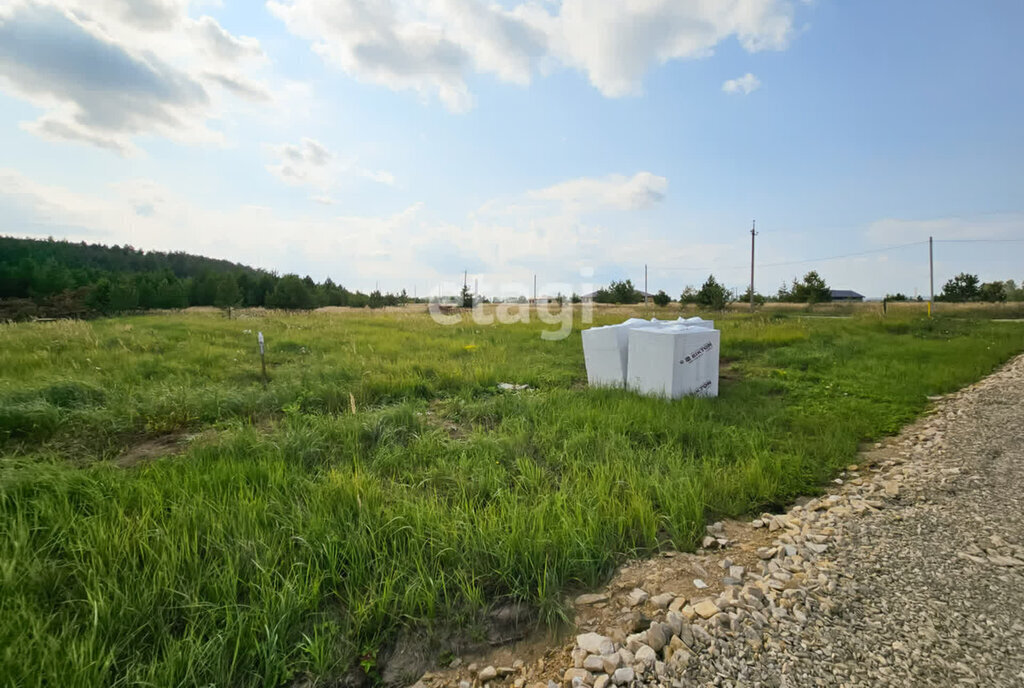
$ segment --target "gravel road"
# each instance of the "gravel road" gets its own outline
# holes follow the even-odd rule
[[[1024,358],[1018,358],[1004,370],[943,403],[918,436],[904,438],[902,452],[907,460],[896,473],[903,475],[900,498],[888,508],[843,523],[844,540],[833,553],[835,568],[844,577],[833,597],[834,613],[815,621],[803,644],[804,652],[788,653],[785,677],[789,684],[929,686],[967,685],[1024,686],[1024,565],[1024,440]],[[928,448],[917,448],[931,438]]]

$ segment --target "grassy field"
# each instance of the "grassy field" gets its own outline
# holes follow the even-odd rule
[[[666,402],[618,391],[586,389],[579,332],[562,341],[542,341],[543,324],[439,326],[422,313],[255,314],[230,321],[215,313],[142,316],[95,321],[0,325],[0,686],[273,686],[329,683],[356,665],[373,677],[389,643],[404,629],[457,625],[478,633],[482,609],[511,600],[527,602],[543,623],[561,618],[565,593],[597,584],[624,558],[668,547],[693,548],[707,520],[756,512],[817,489],[855,454],[859,442],[894,431],[926,407],[927,398],[978,379],[1024,347],[1024,324],[944,316],[928,320],[911,310],[838,318],[805,317],[802,313],[730,314],[721,319],[724,370],[720,398]],[[270,384],[263,388],[254,331],[267,335]],[[527,383],[534,391],[499,392],[499,382]],[[620,321],[629,311],[609,308],[598,320]]]

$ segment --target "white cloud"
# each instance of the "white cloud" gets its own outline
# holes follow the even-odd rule
[[[741,77],[725,81],[722,86],[722,90],[727,93],[747,95],[761,86],[760,80],[754,75],[748,72]]]
[[[43,113],[36,121],[22,124],[26,129],[49,139],[81,142],[125,154],[136,152],[135,137],[148,133],[186,142],[218,142],[222,136],[207,125],[218,114],[215,93],[222,92],[251,101],[268,101],[269,91],[245,72],[265,59],[256,39],[232,36],[211,17],[189,18],[187,0],[14,0],[0,7],[0,88],[41,108]]]
[[[291,32],[310,41],[315,53],[359,80],[439,98],[448,109],[458,112],[473,106],[467,80],[473,73],[487,73],[514,84],[528,85],[534,73],[558,64],[582,71],[601,93],[611,98],[639,93],[644,74],[652,67],[672,60],[708,57],[723,40],[735,37],[747,52],[786,49],[793,33],[793,3],[789,0],[732,0],[717,2],[680,2],[676,0],[564,0],[559,4],[529,0],[507,7],[484,0],[378,0],[370,4],[359,0],[268,0],[268,9],[283,21]]]
[[[247,58],[262,59],[265,55],[258,40],[248,37],[237,37],[232,35],[220,26],[216,20],[209,16],[204,16],[191,23],[191,30],[207,56],[222,62],[232,64]]]
[[[327,189],[334,184],[329,167],[333,156],[321,143],[305,137],[298,145],[288,144],[270,147],[278,159],[277,163],[266,166],[268,170],[288,185],[307,185],[320,189]]]
[[[639,93],[643,76],[650,67],[678,59],[695,59],[709,57],[717,45],[728,38],[735,37],[748,52],[786,49],[793,31],[793,6],[785,0],[737,0],[717,2],[681,2],[675,0],[564,0],[558,14],[549,25],[549,34],[553,36],[553,54],[564,63],[584,71],[593,85],[609,98]]]
[[[541,189],[528,192],[527,198],[557,201],[573,207],[592,209],[610,207],[622,210],[631,210],[646,207],[663,200],[668,184],[668,179],[648,172],[639,172],[630,178],[620,175],[612,175],[602,178],[580,178],[566,181]]]
[[[267,147],[275,157],[275,162],[266,166],[268,170],[288,185],[297,186],[308,186],[321,192],[312,199],[321,203],[334,203],[326,193],[338,186],[341,180],[346,177],[356,176],[387,185],[394,185],[395,179],[391,173],[381,170],[376,171],[365,169],[359,166],[356,159],[340,160],[320,142],[310,138],[304,138],[297,144],[271,145]]]

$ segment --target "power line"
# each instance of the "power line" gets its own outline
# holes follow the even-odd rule
[[[918,241],[897,245],[833,256],[802,260],[781,262],[765,264],[761,264],[760,267],[771,267],[834,260],[882,252],[926,244],[929,243],[926,241]]]
[[[1013,242],[1024,242],[1024,238],[1013,238],[1009,239],[961,239],[935,240],[936,243],[990,243]]]
[[[756,264],[758,268],[773,267],[809,263],[834,260],[900,249],[912,246],[927,244],[927,240],[896,245],[832,256],[781,262]],[[656,267],[653,269],[662,270],[700,271],[729,270],[748,268],[748,265],[731,265],[733,266],[677,267]]]

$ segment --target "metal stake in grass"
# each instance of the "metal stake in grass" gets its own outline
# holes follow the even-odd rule
[[[268,381],[265,360],[265,348],[264,337],[262,331],[258,331],[258,343],[261,360],[262,375],[264,388],[266,388]]]

